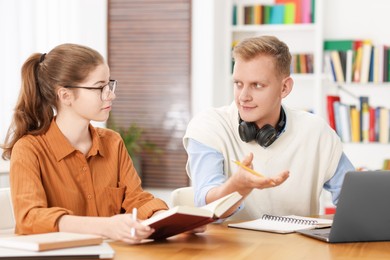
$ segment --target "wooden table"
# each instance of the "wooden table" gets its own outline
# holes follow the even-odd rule
[[[310,260],[333,259],[390,259],[390,242],[370,242],[350,243],[330,244],[313,239],[297,234],[279,234],[230,228],[223,224],[211,224],[205,233],[196,235],[186,234],[182,234],[168,239],[164,241],[154,242],[149,242],[138,245],[129,245],[119,242],[111,242],[110,244],[116,252],[114,260],[131,259],[176,259],[180,260],[205,259],[270,259],[274,260],[285,259],[306,259]]]

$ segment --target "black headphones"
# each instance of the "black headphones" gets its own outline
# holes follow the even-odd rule
[[[247,143],[254,140],[261,146],[265,148],[269,146],[276,140],[278,135],[283,129],[286,123],[286,116],[282,106],[281,109],[280,118],[276,128],[275,128],[268,124],[264,125],[260,130],[255,123],[251,122],[244,122],[239,115],[239,125],[238,129],[241,140]]]

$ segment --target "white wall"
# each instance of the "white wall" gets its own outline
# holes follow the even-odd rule
[[[48,52],[57,45],[67,42],[77,43],[90,46],[98,51],[105,57],[107,57],[107,0],[0,0],[0,79],[0,143],[3,143],[7,131],[11,121],[14,106],[17,100],[21,82],[20,75],[20,70],[23,63],[33,52]],[[0,187],[4,187],[9,186],[8,174],[4,173],[9,170],[9,162],[4,162],[0,157]]]
[[[0,142],[3,142],[7,130],[11,122],[12,112],[15,105],[20,87],[20,69],[24,61],[34,52],[48,52],[57,45],[67,42],[77,43],[87,45],[97,50],[105,57],[107,56],[107,0],[0,0],[0,33],[1,37],[0,44],[0,88],[1,92],[0,97]]]
[[[388,32],[388,27],[390,23],[390,17],[389,13],[390,9],[390,1],[386,0],[358,0],[324,0],[324,37],[334,39],[371,39],[380,44],[390,44],[390,35]]]
[[[229,67],[229,57],[226,56],[228,45],[222,43],[231,42],[229,32],[226,23],[230,19],[229,12],[229,7],[224,0],[192,0],[192,71],[191,69],[192,84],[192,115],[212,106],[219,106],[230,103],[232,96],[232,90],[227,79],[227,74]]]

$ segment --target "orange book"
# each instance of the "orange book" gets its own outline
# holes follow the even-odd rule
[[[299,54],[300,64],[300,70],[299,74],[300,73],[306,74],[307,72],[307,66],[306,55],[304,54]]]
[[[255,5],[254,8],[254,24],[262,24],[262,6],[260,5]]]
[[[360,119],[359,110],[355,107],[357,106],[352,106],[350,107],[351,121],[351,141],[355,143],[361,142],[360,141]]]

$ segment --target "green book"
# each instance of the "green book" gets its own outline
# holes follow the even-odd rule
[[[233,25],[237,25],[237,5],[234,5],[233,8],[232,19],[232,23]]]
[[[386,50],[387,52],[387,63],[388,61],[387,70],[387,78],[386,82],[389,82],[390,80],[390,48]]]
[[[264,24],[270,24],[271,14],[271,10],[272,6],[270,5],[264,5],[263,8],[263,14],[264,20]]]
[[[324,43],[324,50],[327,51],[333,50],[342,51],[353,50],[354,48],[354,40],[325,40]]]
[[[295,8],[296,8],[295,4],[291,3],[286,3],[288,4],[285,4],[284,23],[285,24],[294,24],[295,22],[295,12],[296,14]]]

